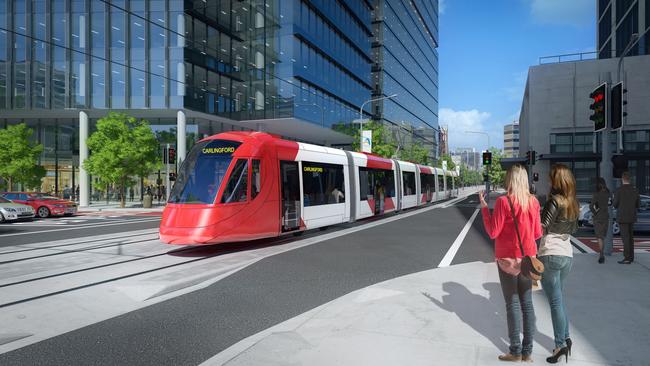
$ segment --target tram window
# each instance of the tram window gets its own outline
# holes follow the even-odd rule
[[[238,159],[236,162],[222,196],[222,203],[246,202],[247,198],[248,163],[247,159]]]
[[[427,200],[431,200],[430,194],[434,192],[435,190],[435,180],[434,175],[421,173],[420,175],[421,189],[421,193],[423,194],[427,194]]]
[[[404,184],[404,194],[405,196],[412,195],[416,194],[416,190],[415,173],[413,172],[402,172]]]
[[[261,171],[260,160],[253,159],[252,162],[251,185],[252,185],[251,190],[251,199],[255,199],[260,191],[261,187]]]
[[[447,190],[451,190],[452,189],[451,178],[452,177],[447,176],[445,177],[447,185]]]
[[[218,191],[223,179],[232,160],[232,155],[239,146],[239,142],[224,140],[210,140],[195,144],[190,151],[179,170],[177,179],[172,189],[169,200],[170,203],[201,204],[213,204]]]
[[[380,185],[383,189],[383,193],[385,197],[394,197],[395,193],[395,187],[394,174],[392,170],[374,169],[359,167],[359,174],[360,200],[366,200],[369,198],[373,198],[377,193],[377,189]]]
[[[303,198],[305,207],[312,206],[341,203],[345,202],[345,190],[343,169],[343,165],[337,165],[309,162],[303,162]]]
[[[444,177],[442,175],[438,175],[437,177],[438,181],[438,190],[439,192],[444,191]]]

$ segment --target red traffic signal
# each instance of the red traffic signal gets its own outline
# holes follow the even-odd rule
[[[594,111],[589,118],[594,122],[594,131],[597,132],[605,129],[607,125],[607,83],[603,83],[596,88],[590,95],[592,102],[590,109]]]

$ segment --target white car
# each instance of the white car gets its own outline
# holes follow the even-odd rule
[[[35,216],[35,212],[31,206],[15,203],[0,196],[0,223],[3,223],[7,221],[14,221],[20,219],[30,219]]]

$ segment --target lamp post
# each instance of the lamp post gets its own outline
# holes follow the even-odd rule
[[[394,98],[398,95],[396,94],[391,94],[393,95],[376,98],[370,99],[362,103],[362,104],[359,111],[360,134],[360,144],[359,149],[360,151],[363,144],[362,139],[362,128],[363,122],[362,118],[363,114],[363,109],[366,104],[369,103],[381,100]]]

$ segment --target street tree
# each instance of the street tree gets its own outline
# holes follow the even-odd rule
[[[399,159],[401,160],[413,162],[418,164],[427,165],[429,164],[429,151],[421,143],[413,142],[400,150],[398,156]]]
[[[158,151],[159,144],[147,121],[134,118],[122,113],[111,112],[97,121],[96,130],[87,140],[90,156],[84,163],[84,167],[89,173],[98,178],[99,188],[106,189],[111,185],[119,187],[121,199],[120,203],[121,207],[125,207],[126,187],[134,182],[134,177],[144,177],[159,168],[160,160]]]
[[[442,155],[440,159],[438,161],[438,167],[442,168],[443,161],[447,161],[447,170],[455,170],[456,166],[452,159],[450,155],[446,154],[444,155]]]
[[[387,131],[383,123],[371,120],[363,124],[363,130],[372,130],[372,153],[385,158],[393,158],[397,149],[397,144]],[[352,149],[356,151],[360,151],[360,133],[358,128],[353,125],[340,123],[334,126],[334,129],[339,132],[349,135],[353,138]]]
[[[33,131],[24,122],[16,125],[10,125],[4,129],[0,129],[0,177],[7,183],[7,188],[11,190],[15,183],[21,183],[29,189],[33,189],[40,188],[42,179],[45,175],[45,169],[37,164],[39,157],[43,151],[43,145],[30,141]]]
[[[503,157],[503,153],[501,149],[493,147],[489,149],[492,153],[492,163],[489,169],[489,175],[490,181],[494,187],[503,186],[504,181],[505,177],[505,172],[501,166],[500,162]]]

